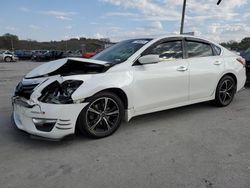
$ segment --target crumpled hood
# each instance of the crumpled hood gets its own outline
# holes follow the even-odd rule
[[[65,59],[61,59],[42,64],[31,71],[24,77],[27,78],[33,78],[45,76],[49,76],[59,74],[72,74],[77,73],[82,74],[90,72],[90,74],[97,73],[101,72],[107,69],[111,65],[108,63],[109,62],[90,59],[82,58],[63,58]]]

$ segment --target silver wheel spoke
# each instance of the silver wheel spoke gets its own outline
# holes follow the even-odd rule
[[[98,124],[99,124],[102,119],[101,116],[94,125],[89,128],[92,130],[94,130]]]
[[[231,86],[226,90],[229,91],[233,88],[233,84],[231,84]]]
[[[87,110],[96,114],[100,115],[101,113],[96,110],[92,108],[89,108],[89,110]]]
[[[117,110],[115,111],[106,113],[107,116],[116,115],[114,114],[119,114],[119,110]]]
[[[231,96],[229,92],[226,92],[226,95],[229,96],[229,97],[231,100]]]
[[[226,100],[226,98],[227,96],[225,92],[223,95],[223,100],[221,101],[225,102]]]
[[[104,110],[102,111],[106,111],[108,103],[109,98],[108,100],[108,98],[104,98],[105,101],[104,106]]]
[[[225,90],[227,90],[228,86],[228,82],[227,84],[228,81],[226,79],[225,84]]]
[[[107,126],[108,130],[112,129],[111,128],[109,123],[106,117],[103,117],[103,119]]]

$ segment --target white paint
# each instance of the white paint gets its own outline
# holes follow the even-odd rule
[[[60,83],[66,80],[83,80],[84,82],[72,95],[72,100],[81,100],[90,97],[96,93],[109,88],[118,88],[122,90],[126,93],[128,100],[128,107],[125,118],[128,122],[132,117],[139,115],[186,105],[215,99],[215,91],[219,81],[224,74],[231,73],[237,77],[237,92],[243,87],[246,80],[245,69],[236,59],[238,56],[230,52],[226,49],[219,45],[222,49],[221,55],[219,56],[173,60],[151,64],[132,66],[134,62],[138,59],[143,51],[156,42],[162,39],[170,37],[170,36],[155,39],[151,41],[134,54],[126,61],[111,68],[107,72],[98,74],[65,76],[66,77],[56,76],[51,77],[43,83],[36,87],[34,92],[31,97],[29,104],[39,104],[42,110],[46,114],[32,113],[33,111],[39,112],[39,108],[35,107],[31,109],[26,109],[17,105],[14,106],[14,120],[19,128],[32,134],[52,138],[61,138],[66,135],[74,133],[76,121],[80,111],[89,103],[73,104],[45,104],[38,101],[37,99],[41,94],[42,89],[52,82],[56,80]],[[36,130],[31,117],[43,118],[64,119],[70,119],[72,129],[66,131],[64,130],[53,129],[51,132],[47,133]],[[57,69],[65,63],[67,59],[63,59],[45,64],[31,71],[26,77],[32,77],[41,74],[46,74]],[[107,62],[98,61],[89,59],[81,59],[77,58],[76,60],[86,62],[102,64]]]

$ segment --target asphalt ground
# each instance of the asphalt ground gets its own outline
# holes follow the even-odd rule
[[[0,63],[0,188],[22,188],[39,188],[52,187],[56,188],[71,187],[77,188],[100,187],[119,187],[138,188],[142,187],[155,188],[159,187],[170,188],[182,187],[199,188],[250,188],[250,87],[237,94],[235,99],[231,105],[225,108],[217,108],[207,103],[202,103],[165,111],[135,117],[128,123],[124,122],[118,131],[110,137],[95,140],[79,135],[71,137],[59,142],[53,142],[31,139],[27,134],[15,129],[11,122],[11,103],[10,99],[16,85],[23,75],[41,63],[29,62],[19,62],[15,63]]]

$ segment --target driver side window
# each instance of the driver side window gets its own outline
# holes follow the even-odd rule
[[[159,56],[161,61],[172,60],[181,59],[183,58],[182,41],[167,41],[169,42],[165,42],[158,44],[154,47],[153,47],[149,53],[150,54],[160,55]]]

